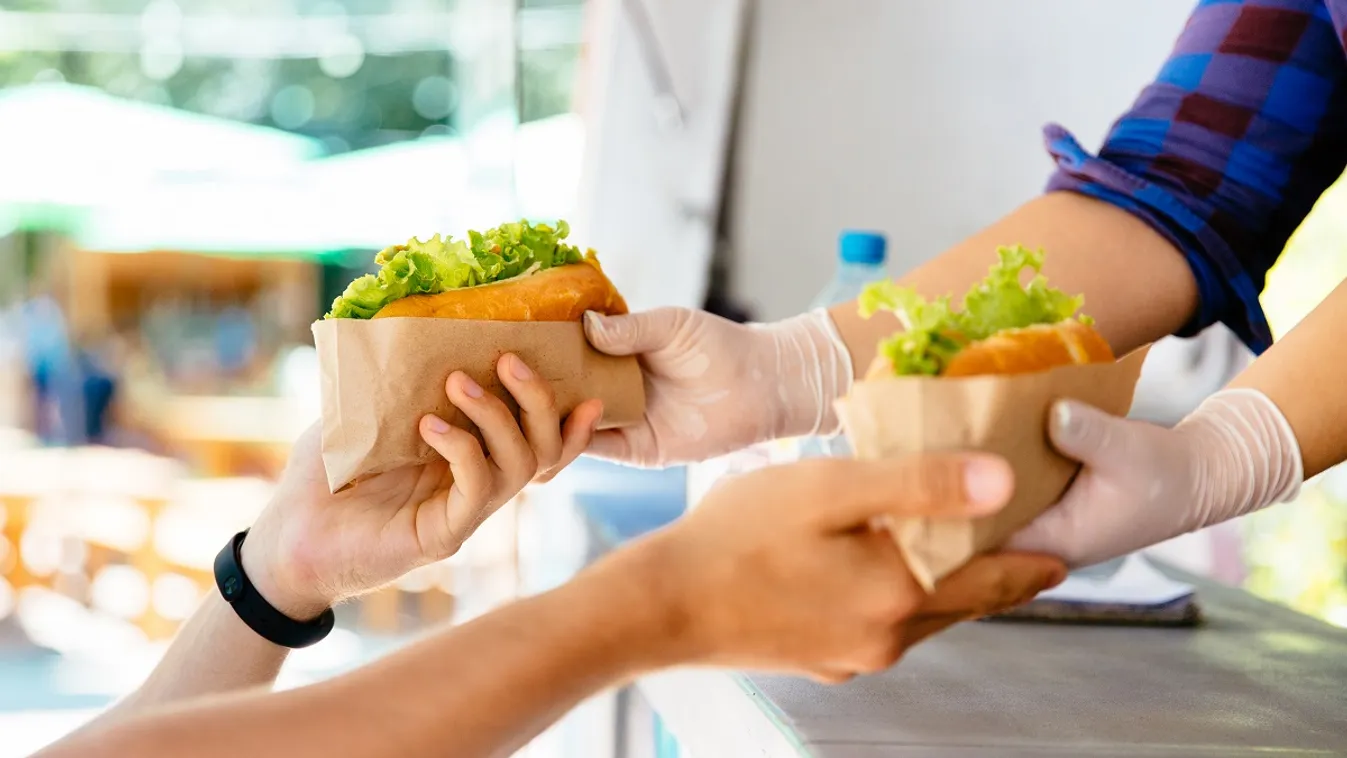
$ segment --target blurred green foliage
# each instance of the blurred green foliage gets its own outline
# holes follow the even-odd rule
[[[98,52],[84,51],[0,50],[0,87],[56,80],[99,87],[115,95],[283,129],[323,139],[333,152],[376,146],[432,133],[452,133],[462,126],[458,122],[460,66],[447,42],[443,50],[413,50],[393,55],[364,55],[354,73],[336,72],[317,58],[202,57],[188,50],[167,76],[158,76],[139,51]],[[225,19],[305,17],[376,14],[450,13],[460,4],[450,0],[178,0],[178,13]],[[564,39],[552,47],[530,49],[520,54],[518,88],[522,122],[542,118],[569,110],[580,45]],[[121,14],[136,20],[156,3],[152,0],[6,0],[5,10],[19,11]],[[529,9],[577,9],[582,0],[522,0],[518,6]],[[498,0],[503,11],[516,7],[516,0]],[[514,47],[515,41],[507,33],[497,44]]]

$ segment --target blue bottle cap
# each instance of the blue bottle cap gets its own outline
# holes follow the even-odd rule
[[[839,258],[846,263],[873,265],[884,264],[886,256],[886,237],[881,233],[869,231],[853,231],[849,230],[843,232],[839,238]]]

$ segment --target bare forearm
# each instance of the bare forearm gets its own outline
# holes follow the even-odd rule
[[[659,644],[661,625],[639,571],[609,563],[559,590],[520,602],[423,641],[364,669],[322,684],[276,694],[242,694],[212,699],[136,718],[68,743],[50,755],[131,756],[155,758],[189,754],[202,757],[247,755],[253,758],[309,755],[342,758],[386,756],[508,756],[581,700],[646,668],[663,663],[669,649]]]
[[[243,622],[215,588],[211,587],[209,594],[178,632],[168,651],[144,684],[85,727],[91,731],[151,709],[197,697],[267,687],[275,682],[290,650],[267,641]],[[256,589],[272,606],[293,618],[315,618],[326,606],[319,601],[297,598],[277,588],[269,563],[257,558],[256,543],[244,543],[244,568]]]
[[[180,632],[159,666],[136,693],[126,700],[126,704],[139,709],[184,699],[268,685],[274,682],[289,651],[265,640],[246,625],[216,591],[212,590],[203,604]]]
[[[1306,479],[1347,459],[1347,434],[1342,433],[1347,420],[1347,388],[1342,379],[1347,373],[1347,348],[1343,344],[1341,330],[1347,322],[1347,283],[1339,285],[1322,304],[1232,382],[1232,386],[1258,389],[1276,404],[1292,427],[1301,448]]]
[[[266,686],[274,682],[289,650],[265,640],[246,625],[213,587],[198,609],[180,630],[164,657],[141,687],[85,728],[95,728],[145,710],[192,698]],[[316,617],[326,606],[322,603],[297,598],[281,590],[276,584],[269,563],[258,559],[257,542],[251,538],[243,547],[244,567],[254,584],[255,589],[275,607],[291,617],[303,619]]]
[[[81,731],[98,729],[148,710],[192,698],[266,686],[274,682],[288,651],[263,639],[244,624],[218,593],[214,589],[180,631],[162,660],[150,676],[137,690],[86,726]]]
[[[1018,244],[1047,251],[1044,272],[1054,286],[1068,292],[1085,294],[1087,313],[1096,319],[1097,326],[1119,355],[1179,330],[1197,308],[1197,288],[1192,272],[1177,249],[1145,223],[1117,207],[1072,193],[1053,193],[1035,199],[999,221],[900,278],[901,282],[928,296],[959,295],[984,276],[992,262],[992,253],[997,246]],[[860,318],[853,302],[831,310],[839,331],[847,344],[858,376],[863,374],[873,360],[878,342],[901,327],[891,313],[881,313],[868,320]]]

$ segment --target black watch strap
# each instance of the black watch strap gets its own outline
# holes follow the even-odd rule
[[[242,568],[240,550],[249,530],[244,530],[233,537],[217,556],[214,565],[214,574],[218,590],[244,623],[260,636],[275,644],[289,648],[304,648],[325,639],[334,627],[335,615],[332,609],[328,608],[314,620],[305,622],[295,621],[274,608],[255,588]]]

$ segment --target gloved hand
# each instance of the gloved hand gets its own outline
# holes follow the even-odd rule
[[[1008,541],[1008,550],[1048,553],[1062,557],[1072,567],[1091,565],[1294,498],[1303,482],[1303,460],[1294,432],[1279,409],[1262,393],[1248,388],[1219,391],[1173,429],[1115,417],[1079,403],[1064,400],[1053,407],[1049,428],[1052,442],[1062,453],[1083,463],[1084,467],[1061,501]]]
[[[774,438],[811,434],[835,434],[841,429],[832,402],[850,390],[853,376],[850,356],[827,312],[820,310],[768,325],[741,325],[699,310],[668,308],[615,317],[586,313],[585,328],[589,340],[598,350],[613,355],[638,355],[645,375],[648,407],[643,425],[598,433],[588,451],[594,456],[640,466],[664,466],[703,460]]]

